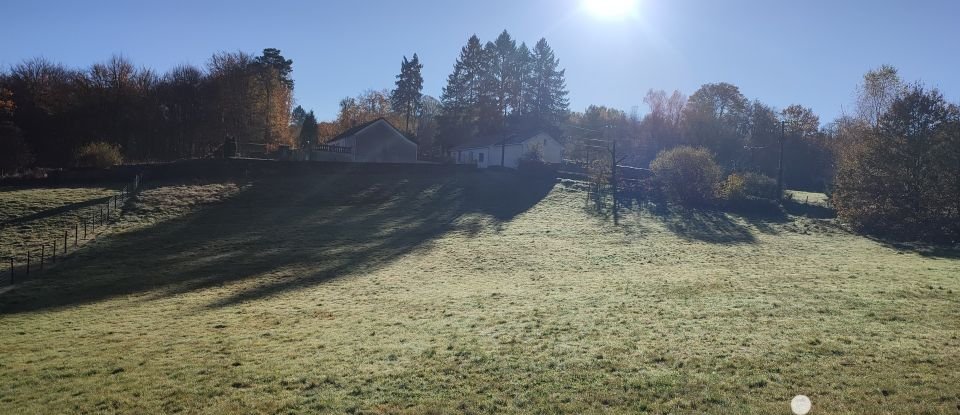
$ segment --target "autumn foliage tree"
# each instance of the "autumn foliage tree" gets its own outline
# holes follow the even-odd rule
[[[926,89],[920,85],[913,85],[893,99],[884,113],[877,118],[875,126],[870,125],[874,118],[868,118],[851,128],[838,150],[837,171],[832,201],[840,217],[857,228],[900,238],[954,240],[960,237],[960,126],[960,110],[954,105],[947,103],[939,91]]]
[[[179,64],[163,75],[136,65],[123,56],[115,56],[86,68],[72,68],[41,58],[25,60],[0,74],[0,89],[5,90],[13,109],[2,121],[14,127],[4,129],[3,135],[19,135],[26,150],[18,154],[35,155],[36,165],[54,167],[71,165],[78,149],[86,143],[101,142],[116,146],[126,160],[165,160],[204,156],[221,144],[226,136],[234,137],[241,143],[257,143],[269,148],[293,142],[289,127],[292,98],[292,61],[283,58],[278,49],[266,49],[259,57],[245,52],[224,52],[213,55],[204,68]]]

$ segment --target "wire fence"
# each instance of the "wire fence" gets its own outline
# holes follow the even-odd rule
[[[61,214],[70,217],[59,222],[71,224],[63,226],[62,233],[56,232],[51,235],[49,231],[45,232],[45,237],[37,238],[30,237],[25,249],[18,255],[11,253],[6,262],[7,271],[5,276],[10,286],[43,272],[45,267],[49,267],[79,249],[86,243],[96,239],[97,235],[102,233],[118,222],[122,215],[124,205],[142,189],[142,176],[137,174],[132,182],[126,185],[115,194],[102,199],[102,203],[97,203],[79,212],[69,212]]]

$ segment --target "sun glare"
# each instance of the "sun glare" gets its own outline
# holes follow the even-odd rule
[[[623,19],[634,16],[637,12],[638,0],[582,0],[581,4],[584,10],[591,15],[597,18],[606,19]]]

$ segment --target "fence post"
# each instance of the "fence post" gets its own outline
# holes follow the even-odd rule
[[[55,238],[52,245],[52,253],[51,262],[54,263],[56,262],[57,248],[57,241]]]
[[[85,218],[82,218],[83,228],[83,232],[85,240],[87,237],[87,222]]]
[[[68,243],[68,231],[64,229],[63,253],[65,255],[66,255]]]
[[[75,223],[74,246],[76,247],[78,246],[79,232],[79,223]]]
[[[45,245],[43,244],[41,244],[41,252],[40,259],[39,270],[43,271],[44,262],[44,258],[45,254],[44,249],[45,251]]]
[[[9,259],[10,267],[10,279],[11,285],[13,284],[15,280],[13,279],[15,278],[14,271],[14,260],[12,257]]]

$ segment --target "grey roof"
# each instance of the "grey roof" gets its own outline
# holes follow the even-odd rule
[[[331,143],[338,140],[351,136],[359,132],[365,128],[377,122],[382,120],[388,125],[395,130],[402,136],[412,142],[416,144],[418,141],[410,137],[409,137],[394,126],[385,118],[381,117],[376,119],[360,124],[350,128],[339,134],[333,138],[327,141],[327,143]]]

